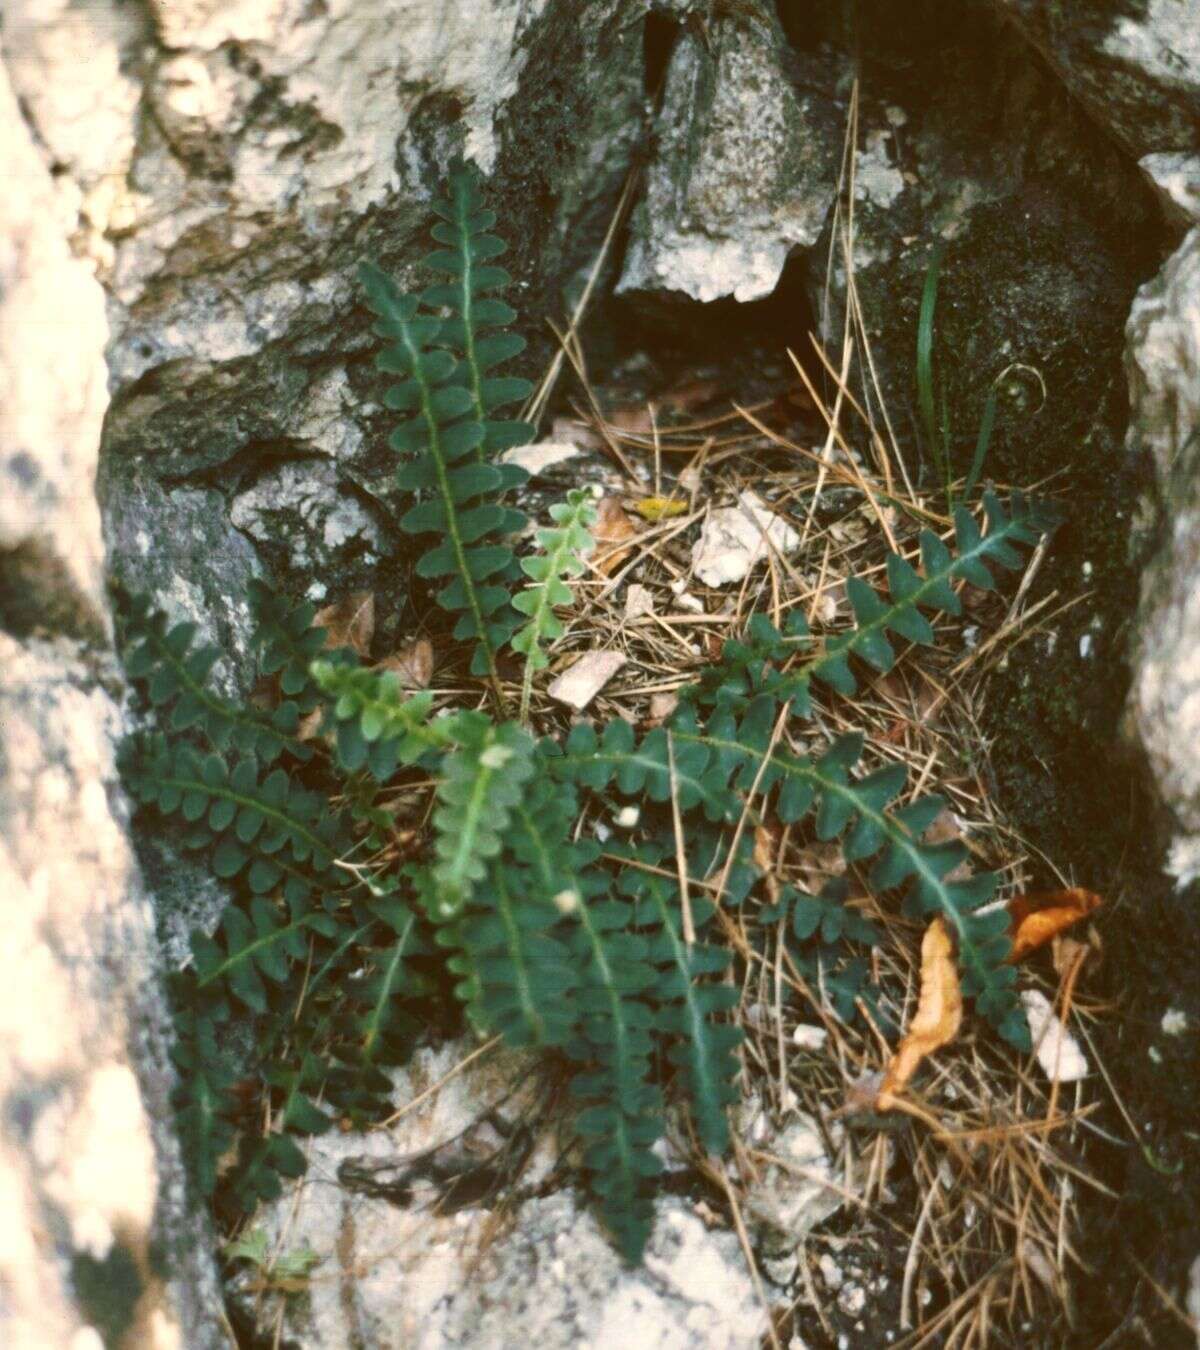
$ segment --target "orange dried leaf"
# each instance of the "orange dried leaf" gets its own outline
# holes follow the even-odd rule
[[[590,531],[598,546],[593,561],[600,572],[607,575],[618,569],[629,557],[633,550],[617,546],[636,535],[636,528],[616,497],[606,496],[597,504],[597,518]]]
[[[895,1108],[898,1095],[911,1079],[922,1060],[955,1038],[961,1025],[963,1001],[952,941],[942,918],[938,917],[931,922],[923,938],[921,952],[921,990],[917,1009],[906,1033],[887,1068],[875,1105],[880,1112]]]
[[[368,655],[375,628],[375,597],[372,591],[352,592],[341,600],[319,610],[314,617],[314,624],[327,629],[326,648],[350,647],[361,658]]]
[[[1009,902],[1010,928],[1013,946],[1008,961],[1015,962],[1047,943],[1071,926],[1097,909],[1102,903],[1102,897],[1081,887],[1058,891],[1031,893],[1016,897]]]

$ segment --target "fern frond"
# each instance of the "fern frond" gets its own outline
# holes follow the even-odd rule
[[[510,286],[512,279],[503,268],[487,265],[507,250],[504,241],[489,232],[497,220],[494,212],[484,207],[477,171],[461,162],[450,171],[448,199],[432,204],[441,221],[431,232],[446,248],[427,256],[424,264],[449,279],[424,291],[421,302],[432,309],[448,308],[452,315],[442,323],[438,339],[463,354],[455,378],[470,390],[474,415],[485,428],[477,453],[484,461],[501,450],[529,442],[535,429],[525,421],[500,422],[489,419],[494,409],[527,399],[533,388],[528,381],[511,377],[488,377],[488,372],[525,350],[525,340],[517,334],[494,332],[481,336],[486,330],[504,329],[516,321],[516,311],[493,294]],[[517,485],[525,478],[524,472],[504,465],[505,487]]]
[[[458,748],[446,756],[437,792],[438,804],[433,816],[436,858],[432,869],[438,893],[436,918],[442,922],[455,918],[479,881],[484,878],[488,861],[500,853],[505,831],[534,768],[532,739],[512,723],[495,726],[482,714],[461,713],[455,719],[454,735]]]
[[[325,1133],[333,1126],[333,1119],[316,1104],[327,1076],[325,1066],[316,1056],[305,1053],[297,1066],[280,1066],[267,1070],[264,1076],[273,1091],[272,1127],[264,1137],[244,1141],[231,1185],[247,1213],[260,1201],[274,1201],[282,1192],[281,1178],[293,1180],[305,1175],[307,1162],[297,1140]]]
[[[525,482],[528,476],[519,466],[490,462],[498,451],[530,441],[534,429],[526,422],[493,420],[494,410],[529,396],[528,381],[487,373],[524,349],[523,338],[499,331],[514,321],[515,312],[493,293],[510,284],[508,273],[489,263],[506,249],[503,241],[488,232],[496,217],[483,207],[476,172],[461,165],[450,174],[450,198],[434,205],[441,219],[432,232],[445,247],[426,258],[426,265],[450,278],[417,296],[407,296],[374,264],[363,262],[358,274],[379,322],[375,330],[390,343],[376,360],[380,370],[406,377],[386,391],[387,406],[413,415],[392,434],[390,445],[408,458],[397,474],[398,486],[427,496],[403,517],[400,527],[412,534],[441,534],[442,541],[418,561],[417,573],[428,578],[453,578],[438,594],[438,604],[458,616],[454,637],[474,642],[472,673],[489,675],[498,702],[502,701],[495,658],[521,620],[508,604],[516,557],[501,538],[523,528],[525,515],[496,501],[497,494]],[[419,310],[422,303],[430,310],[451,312],[447,317]]]
[[[338,983],[340,1007],[332,1025],[333,1053],[345,1070],[334,1078],[330,1093],[339,1108],[359,1120],[370,1117],[389,1097],[393,1086],[383,1069],[404,1062],[410,1054],[420,1028],[410,1009],[415,998],[428,990],[423,978],[411,967],[413,959],[430,952],[416,913],[400,897],[390,896],[370,901],[368,907],[377,922],[370,946],[358,950],[359,969]]]
[[[309,667],[325,646],[327,630],[314,624],[315,608],[309,601],[293,603],[287,597],[276,594],[263,580],[252,578],[248,584],[247,593],[252,616],[255,622],[255,644],[258,651],[260,674],[267,676],[278,675],[280,690],[286,698],[295,702],[301,713],[306,713],[318,703],[319,693],[314,684]]]
[[[886,806],[902,792],[905,775],[901,765],[892,765],[857,781],[848,776],[864,748],[861,735],[842,736],[819,759],[798,756],[770,741],[779,706],[771,695],[759,695],[739,718],[729,707],[719,708],[704,728],[686,706],[674,717],[670,735],[676,745],[693,747],[687,778],[681,786],[676,759],[676,787],[680,805],[723,808],[754,785],[761,794],[773,793],[775,810],[783,823],[795,823],[815,811],[815,830],[822,840],[840,838],[847,861],[876,860],[872,883],[884,890],[912,880],[910,908],[943,913],[956,934],[966,993],[976,996],[979,1008],[1010,1041],[1019,1034],[1014,972],[1005,963],[1009,948],[1001,917],[976,913],[992,896],[997,879],[989,874],[962,883],[944,880],[966,857],[963,846],[922,844],[906,821],[923,821],[931,806],[926,800],[889,814]],[[614,735],[609,727],[594,751],[586,743],[588,738],[572,736],[562,759],[549,762],[562,776],[596,789],[614,785],[623,792],[645,792],[654,800],[663,800],[671,782],[665,735],[650,734],[636,747],[627,728]]]
[[[534,672],[545,668],[549,660],[541,644],[562,637],[563,628],[554,611],[556,606],[570,605],[573,597],[565,579],[579,576],[584,569],[583,559],[595,546],[588,528],[596,520],[596,510],[587,490],[571,490],[565,503],[551,505],[550,514],[556,527],[539,529],[536,536],[541,553],[521,560],[521,567],[532,583],[512,600],[513,609],[528,617],[528,621],[511,639],[512,649],[526,656],[519,715],[521,722],[528,718]]]
[[[718,1019],[738,1004],[740,996],[737,986],[703,981],[728,969],[734,959],[728,949],[699,942],[688,945],[683,938],[680,905],[673,888],[660,876],[627,868],[622,875],[622,889],[639,898],[634,922],[648,930],[649,955],[659,974],[650,994],[657,1007],[656,1031],[668,1039],[667,1057],[683,1072],[699,1137],[706,1148],[720,1155],[730,1144],[726,1107],[739,1096],[734,1081],[741,1069],[735,1050],[744,1038],[740,1028]],[[703,932],[715,911],[715,905],[700,896],[689,900],[695,932]]]
[[[199,731],[216,750],[223,751],[232,747],[271,763],[286,750],[296,759],[307,760],[312,750],[294,737],[299,724],[299,710],[295,702],[285,702],[268,715],[258,715],[214,693],[207,681],[222,652],[211,644],[193,648],[197,627],[187,620],[169,627],[166,614],[154,609],[148,596],[122,596],[119,609],[126,638],[132,644],[125,658],[125,670],[173,732]]]
[[[761,615],[751,620],[746,639],[726,644],[721,664],[704,672],[690,698],[703,704],[750,699],[760,693],[770,693],[802,716],[811,715],[810,688],[814,679],[839,694],[853,696],[859,685],[848,659],[853,655],[883,674],[892,669],[897,658],[889,636],[924,645],[933,642],[933,628],[922,610],[958,614],[962,608],[953,584],[963,580],[984,590],[997,584],[990,568],[1015,569],[1024,561],[1013,545],[1032,545],[1057,522],[1049,508],[1014,492],[1006,509],[993,492],[983,494],[989,530],[984,536],[972,516],[961,506],[954,509],[956,551],[951,551],[932,530],[922,530],[919,541],[921,572],[899,554],[888,553],[886,560],[889,597],[886,601],[865,581],[851,577],[845,587],[856,620],[855,628],[826,640],[821,650],[783,672],[779,666],[815,642],[800,612],[793,610],[782,634]]]
[[[663,1132],[661,1092],[650,1080],[653,1011],[643,997],[656,982],[656,972],[648,957],[646,940],[632,931],[633,906],[619,900],[601,898],[608,889],[608,878],[594,873],[579,878],[578,901],[565,916],[569,926],[568,944],[580,982],[575,998],[581,1015],[578,1039],[568,1048],[573,1057],[589,1066],[572,1080],[571,1093],[584,1104],[575,1125],[585,1144],[583,1161],[589,1184],[625,1258],[636,1264],[649,1234],[652,1215],[651,1181],[662,1169],[653,1147]]]
[[[445,748],[450,742],[449,719],[430,720],[434,697],[428,690],[406,696],[394,671],[375,671],[317,660],[310,668],[316,685],[331,699],[340,762],[352,774],[365,766],[380,783],[390,778],[399,766],[417,763],[428,752]]]
[[[180,1076],[172,1097],[181,1144],[200,1193],[208,1198],[215,1191],[221,1162],[235,1142],[235,1128],[232,1121],[234,1078],[217,1046],[214,1025],[210,1019],[185,1005],[176,1012],[176,1040],[172,1050],[172,1059]]]
[[[338,816],[323,805],[320,797],[297,786],[283,769],[275,769],[260,781],[259,763],[251,756],[237,760],[231,769],[218,754],[201,755],[192,747],[155,738],[127,760],[124,770],[132,793],[142,804],[155,806],[164,816],[178,815],[193,828],[188,842],[193,846],[212,845],[213,871],[225,880],[244,873],[251,892],[264,894],[285,881],[288,864],[295,864],[314,880],[335,889],[345,884],[333,861],[349,851],[351,843]]]
[[[191,941],[198,990],[224,982],[234,996],[255,1012],[266,1013],[269,1000],[264,979],[277,987],[286,987],[294,963],[305,959],[311,935],[318,934],[327,938],[335,937],[340,927],[331,914],[313,909],[289,919],[263,897],[253,896],[247,911],[234,904],[226,907],[214,938],[194,932]]]

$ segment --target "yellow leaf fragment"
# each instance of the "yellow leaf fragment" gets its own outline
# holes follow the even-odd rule
[[[651,497],[638,501],[635,505],[635,510],[645,519],[652,522],[679,516],[686,512],[687,506],[686,502],[660,497]]]
[[[938,917],[931,922],[923,938],[921,952],[921,987],[917,1010],[885,1073],[875,1104],[877,1110],[886,1111],[896,1108],[898,1095],[911,1079],[922,1060],[955,1038],[961,1026],[963,1001],[952,941],[942,918]]]

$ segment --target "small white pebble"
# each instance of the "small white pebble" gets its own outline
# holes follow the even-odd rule
[[[858,1284],[848,1284],[840,1291],[838,1297],[838,1305],[844,1314],[851,1317],[857,1317],[865,1307],[867,1299],[866,1291]]]
[[[615,824],[621,829],[632,829],[638,824],[640,817],[640,809],[636,806],[630,805],[622,808],[615,817]]]
[[[818,1268],[825,1284],[830,1290],[836,1291],[840,1289],[844,1281],[844,1277],[841,1269],[833,1258],[827,1253],[823,1253],[818,1260]]]
[[[1093,564],[1090,561],[1086,560],[1082,563],[1082,573],[1084,580],[1090,580],[1093,574],[1094,570]]]
[[[1163,1033],[1170,1036],[1177,1036],[1183,1034],[1188,1028],[1188,1020],[1186,1014],[1178,1009],[1168,1009],[1164,1014],[1160,1023]]]
[[[1148,1049],[1148,1056],[1153,1064],[1158,1065],[1162,1063],[1162,1055],[1155,1045],[1150,1045]]]
[[[1094,644],[1094,639],[1090,633],[1084,633],[1079,640],[1079,653],[1081,658],[1087,658],[1091,656]]]
[[[823,1049],[828,1039],[828,1032],[826,1028],[809,1024],[798,1024],[792,1035],[793,1044],[799,1047],[814,1051]]]

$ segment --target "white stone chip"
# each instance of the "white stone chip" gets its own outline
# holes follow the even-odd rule
[[[643,585],[635,583],[630,585],[626,593],[624,615],[625,619],[629,620],[652,614],[654,610],[653,594]]]
[[[554,466],[577,457],[580,452],[579,447],[573,443],[546,441],[515,447],[503,453],[500,457],[501,461],[508,464],[515,464],[524,469],[533,477]]]
[[[799,542],[799,535],[784,519],[773,512],[755,492],[747,490],[739,494],[736,505],[712,511],[704,522],[701,535],[693,550],[693,565],[695,573],[705,585],[716,587],[742,580],[755,564],[767,556],[769,548],[785,553],[794,550]]]
[[[793,1045],[812,1051],[821,1051],[825,1046],[828,1039],[828,1032],[826,1028],[810,1024],[798,1024],[795,1029],[792,1036]]]
[[[579,711],[585,709],[600,691],[626,662],[627,658],[622,652],[588,652],[552,682],[548,690],[550,697]]]
[[[1076,1082],[1088,1076],[1090,1067],[1077,1041],[1059,1019],[1048,999],[1038,990],[1021,991],[1020,997],[1026,1012],[1038,1062],[1050,1081],[1063,1083]]]

